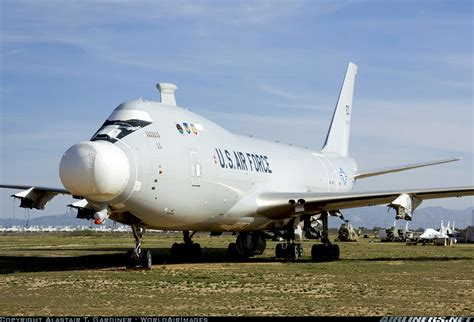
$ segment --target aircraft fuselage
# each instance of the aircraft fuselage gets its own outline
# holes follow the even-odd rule
[[[94,152],[75,152],[70,149],[83,149],[80,143],[67,150],[61,163],[60,172],[63,183],[73,194],[82,195],[98,210],[108,205],[113,214],[129,212],[139,219],[146,227],[167,230],[236,231],[280,227],[290,220],[275,221],[259,214],[256,196],[264,192],[346,192],[352,189],[354,182],[353,176],[357,170],[355,161],[350,158],[234,134],[206,119],[183,108],[152,101],[137,100],[120,104],[88,144],[94,149],[112,144],[124,153],[128,166],[111,165],[108,171],[115,175],[116,181],[112,190],[98,186],[94,191],[84,193],[81,185],[75,186],[77,180],[85,180],[83,175],[71,176],[67,173],[68,163],[64,159],[75,153],[81,158]],[[98,154],[86,162],[86,167],[93,168],[92,176],[100,176],[92,163],[98,163]],[[121,158],[118,151],[115,161]],[[104,160],[105,168],[109,161]]]

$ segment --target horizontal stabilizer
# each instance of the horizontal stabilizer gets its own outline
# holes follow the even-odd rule
[[[369,177],[381,175],[385,174],[409,170],[417,168],[435,165],[440,164],[457,161],[461,160],[459,157],[454,159],[449,159],[427,162],[410,164],[392,167],[382,168],[364,171],[356,174],[354,176],[355,179],[361,179]]]

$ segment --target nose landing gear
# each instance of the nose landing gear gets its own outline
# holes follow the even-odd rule
[[[143,235],[144,229],[137,225],[131,225],[132,229],[133,235],[135,239],[135,249],[127,251],[127,268],[133,268],[137,266],[140,266],[146,269],[151,269],[152,263],[152,255],[150,250],[141,250],[141,240]]]

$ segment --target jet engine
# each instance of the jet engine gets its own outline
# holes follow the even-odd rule
[[[396,215],[395,220],[402,219],[411,221],[414,210],[421,204],[421,200],[412,195],[408,194],[401,194],[393,201],[387,206],[396,210]]]

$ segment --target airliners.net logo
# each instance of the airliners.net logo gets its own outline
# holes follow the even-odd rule
[[[474,322],[474,318],[470,317],[384,317],[382,318],[381,318],[380,322],[470,322]]]

